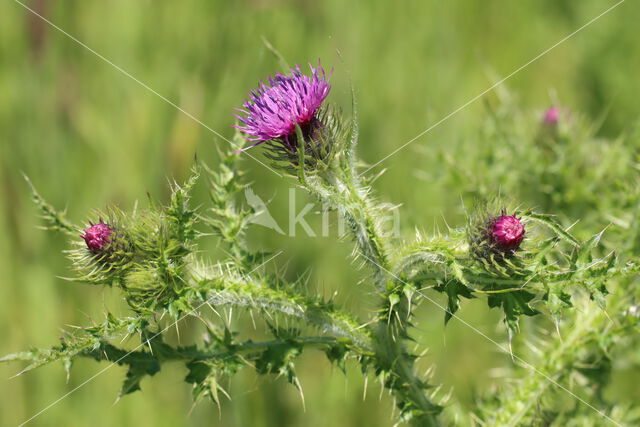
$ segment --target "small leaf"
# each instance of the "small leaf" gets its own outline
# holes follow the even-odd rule
[[[255,365],[256,371],[260,374],[273,374],[285,376],[290,383],[297,387],[299,387],[294,369],[293,361],[302,351],[302,345],[293,341],[285,341],[270,347],[262,353],[256,361]]]
[[[24,178],[31,190],[32,200],[40,209],[42,216],[49,224],[47,229],[57,231],[61,231],[74,238],[77,238],[79,227],[67,220],[65,212],[56,210],[55,208],[45,201],[43,197],[38,193],[28,176],[24,175]]]
[[[603,311],[606,307],[606,296],[609,293],[603,281],[599,280],[591,280],[586,283],[588,288],[590,292],[590,297]]]
[[[349,350],[349,349],[345,344],[341,343],[336,343],[325,350],[325,354],[330,362],[335,363],[346,375],[346,370],[345,363]]]
[[[445,323],[446,325],[459,308],[460,304],[460,297],[464,297],[468,299],[474,298],[474,296],[471,289],[470,289],[458,280],[450,280],[434,288],[437,291],[445,293],[448,299],[447,310],[445,313]]]
[[[120,396],[124,396],[140,389],[140,383],[143,378],[148,375],[151,376],[160,371],[160,365],[158,361],[151,357],[146,360],[137,360],[129,365],[125,380],[121,389]]]
[[[591,263],[593,258],[591,254],[593,249],[599,244],[601,238],[603,233],[598,233],[585,242],[573,253],[572,260],[572,264],[575,269],[580,269],[587,265]]]
[[[186,365],[189,370],[189,372],[185,378],[186,383],[194,384],[192,392],[195,403],[197,403],[203,398],[207,396],[212,400],[212,402],[219,406],[220,402],[219,397],[219,391],[229,398],[229,395],[219,383],[217,376],[219,372],[217,368],[203,360],[193,360]]]
[[[511,333],[514,333],[518,331],[518,320],[520,315],[533,316],[540,313],[529,305],[530,302],[536,295],[523,290],[521,291],[515,291],[489,294],[488,300],[488,304],[490,308],[499,307],[503,309],[505,316],[505,321]]]

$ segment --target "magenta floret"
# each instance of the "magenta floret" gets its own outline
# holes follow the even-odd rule
[[[491,237],[495,246],[502,250],[512,251],[518,249],[525,236],[525,229],[522,221],[515,216],[505,215],[504,214],[493,219],[491,226]]]
[[[101,252],[109,245],[111,236],[113,232],[112,228],[108,224],[102,223],[93,224],[85,230],[83,235],[81,236],[85,241],[88,249],[94,252]]]
[[[244,115],[235,115],[242,124],[236,127],[243,132],[248,140],[255,142],[252,146],[268,141],[280,139],[289,145],[289,136],[295,136],[296,126],[306,128],[315,120],[318,110],[328,95],[331,88],[328,82],[325,72],[319,64],[317,68],[310,65],[311,76],[303,75],[299,66],[292,68],[290,74],[286,75],[278,73],[273,77],[268,79],[268,84],[261,84],[258,89],[251,91],[249,98],[243,105],[243,109],[236,109]]]

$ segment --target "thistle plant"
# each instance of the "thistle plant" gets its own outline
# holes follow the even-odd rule
[[[145,377],[157,374],[167,362],[181,362],[188,370],[185,382],[192,384],[196,402],[206,397],[218,404],[225,392],[222,380],[247,367],[260,374],[281,376],[300,390],[295,366],[303,350],[322,350],[330,362],[344,369],[346,362],[359,365],[364,376],[372,375],[393,395],[398,410],[397,421],[423,427],[451,423],[457,408],[431,376],[418,374],[416,362],[421,352],[412,346],[420,332],[414,325],[416,312],[421,306],[440,307],[445,323],[457,316],[464,299],[486,298],[487,308],[501,311],[511,350],[517,345],[522,317],[551,320],[560,332],[573,322],[577,325],[564,339],[551,337],[537,345],[540,356],[532,371],[514,358],[512,387],[479,398],[473,418],[491,425],[560,423],[569,416],[583,416],[585,407],[541,409],[580,375],[579,394],[603,409],[606,419],[638,419],[625,408],[611,406],[599,394],[604,378],[589,374],[606,368],[607,355],[624,341],[624,346],[634,348],[628,336],[639,327],[632,280],[638,269],[634,261],[638,245],[619,254],[607,249],[600,229],[581,239],[572,233],[564,211],[558,216],[522,207],[528,200],[513,208],[493,194],[491,203],[478,203],[464,224],[433,234],[419,232],[412,242],[384,234],[381,219],[388,206],[375,198],[370,178],[359,171],[356,151],[359,137],[355,96],[350,120],[326,100],[332,87],[320,64],[307,76],[297,67],[271,78],[250,94],[239,113],[233,144],[213,168],[197,161],[186,183],[173,185],[168,204],[152,203],[146,210],[127,213],[113,206],[95,214],[83,225],[73,223],[33,190],[33,197],[50,229],[68,233],[75,248],[67,252],[78,282],[117,287],[131,310],[126,318],[107,313],[102,322],[66,332],[57,346],[7,355],[1,361],[27,361],[26,371],[59,360],[69,372],[74,359],[85,357],[128,367],[120,396],[140,390]],[[277,261],[277,247],[270,253],[254,250],[247,236],[255,210],[240,203],[239,196],[247,186],[240,163],[246,149],[263,150],[275,166],[318,201],[336,211],[348,226],[355,260],[361,263],[362,284],[376,301],[371,318],[358,318],[351,309],[309,293],[299,285],[264,267]],[[253,341],[241,327],[206,314],[226,307],[250,313],[262,323],[267,339]],[[184,345],[171,343],[166,331],[187,316],[200,320],[206,331],[204,339]],[[213,234],[225,247],[221,258],[209,258],[198,246]],[[209,190],[208,206],[195,207],[192,201],[194,186],[205,180]],[[547,111],[544,125],[558,125],[558,117]],[[432,296],[440,293],[446,302],[441,307]],[[120,344],[135,336],[134,345]]]

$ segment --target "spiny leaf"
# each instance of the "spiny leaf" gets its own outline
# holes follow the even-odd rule
[[[349,347],[344,343],[338,343],[329,346],[325,351],[325,353],[329,361],[335,364],[346,374],[346,369],[345,365],[346,359],[349,353]]]
[[[470,289],[458,280],[449,280],[433,288],[438,291],[446,294],[448,299],[447,310],[445,313],[445,324],[449,322],[449,321],[459,308],[460,304],[460,297],[470,299],[475,297]]]
[[[160,371],[160,364],[155,359],[151,359],[144,361],[139,361],[130,364],[126,374],[126,378],[121,388],[120,397],[135,391],[140,390],[140,383],[143,378],[148,375],[151,376]]]
[[[216,375],[216,371],[213,365],[203,360],[193,360],[186,365],[189,371],[185,379],[187,383],[193,384],[193,389],[192,391],[195,404],[197,403],[205,397],[209,397],[216,405],[220,406],[219,393],[220,392],[229,398],[229,396],[220,384]]]
[[[290,341],[285,341],[277,345],[272,346],[261,353],[260,357],[256,360],[255,365],[256,371],[261,374],[275,374],[279,376],[284,376],[290,383],[299,388],[299,384],[294,369],[294,360],[302,351],[302,344],[292,340]]]
[[[193,167],[190,176],[182,186],[175,184],[172,193],[170,203],[166,210],[166,216],[174,234],[174,238],[179,242],[183,243],[193,239],[195,236],[194,226],[196,221],[196,216],[195,212],[190,206],[191,193],[200,175],[200,167],[197,162]]]
[[[551,315],[557,318],[561,314],[563,310],[572,307],[571,295],[565,292],[560,284],[555,283],[550,286],[549,290],[543,298],[546,302]]]
[[[518,331],[518,322],[519,316],[523,315],[532,316],[540,313],[529,305],[531,299],[535,298],[535,295],[523,290],[521,291],[515,291],[500,293],[493,293],[488,295],[488,304],[490,308],[499,307],[503,309],[505,316],[505,321],[509,329],[510,333],[514,333]]]

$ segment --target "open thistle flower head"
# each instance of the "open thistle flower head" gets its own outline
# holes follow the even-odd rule
[[[289,74],[285,75],[279,73],[268,79],[268,84],[262,83],[258,89],[251,91],[249,98],[243,105],[243,109],[237,109],[244,115],[235,115],[241,123],[237,128],[244,133],[247,139],[255,142],[252,146],[268,141],[280,140],[286,148],[292,152],[296,152],[296,126],[300,127],[304,134],[310,134],[314,131],[313,127],[318,124],[317,115],[322,104],[328,95],[331,87],[328,82],[325,72],[321,66],[315,67],[309,65],[311,70],[311,77],[302,73],[299,66],[292,68]]]
[[[488,230],[493,245],[498,249],[504,251],[514,251],[518,249],[525,236],[525,229],[521,220],[514,215],[506,215],[503,211],[503,215],[493,218],[490,222],[490,230]]]
[[[110,243],[111,236],[113,232],[112,228],[107,224],[101,222],[96,224],[91,224],[88,228],[84,230],[84,234],[80,236],[85,240],[88,249],[95,253],[105,250]]]

